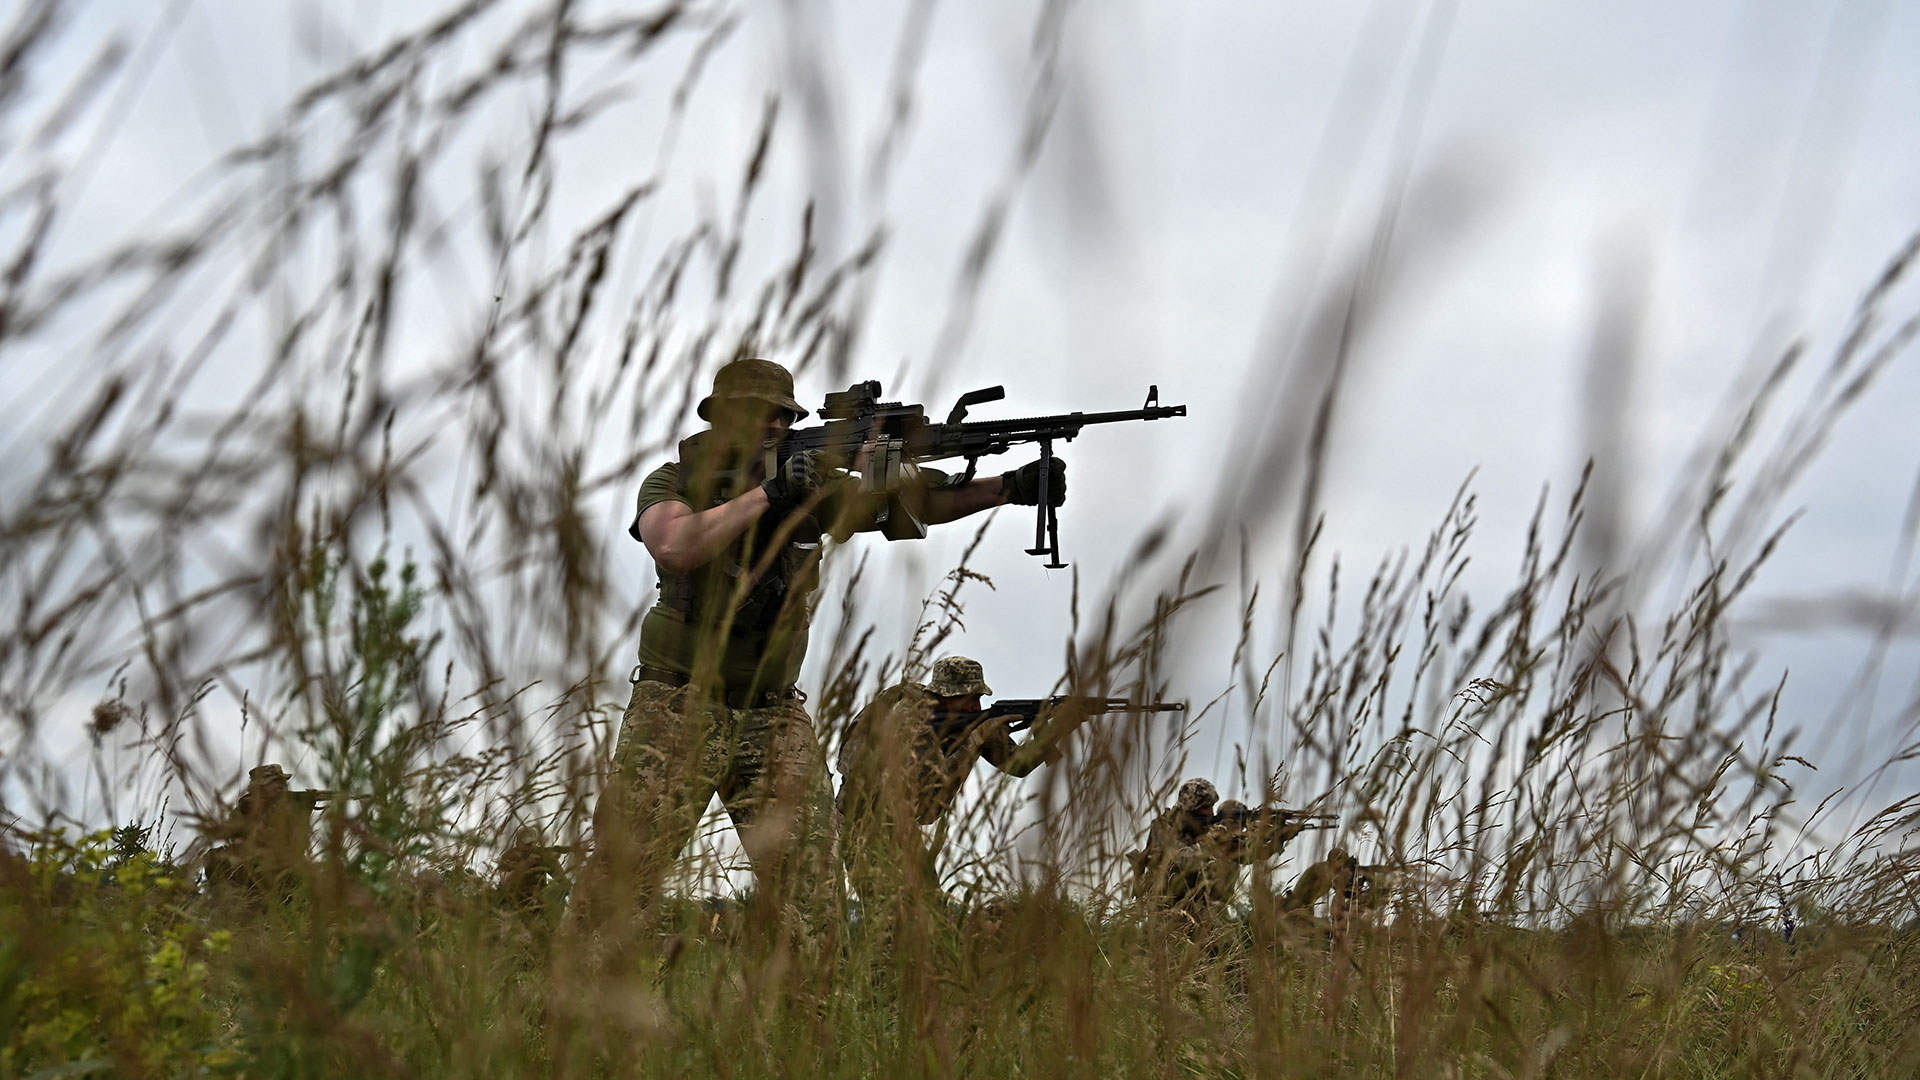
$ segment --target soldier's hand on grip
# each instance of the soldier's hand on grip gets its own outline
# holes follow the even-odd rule
[[[1011,503],[1018,505],[1038,505],[1041,462],[1035,461],[1015,470],[1002,474],[1002,491]],[[1047,479],[1048,502],[1056,508],[1064,503],[1066,494],[1065,462],[1056,456],[1049,459],[1049,475]]]
[[[805,501],[826,482],[830,472],[823,454],[817,451],[804,451],[788,457],[762,485],[770,500],[770,513],[784,517]]]

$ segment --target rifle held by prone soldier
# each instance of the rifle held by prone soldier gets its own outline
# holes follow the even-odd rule
[[[1210,816],[1209,824],[1220,824],[1236,828],[1242,828],[1257,822],[1275,825],[1283,828],[1316,829],[1330,828],[1338,822],[1338,815],[1329,813],[1315,813],[1272,806],[1254,807],[1242,806],[1228,809]]]
[[[1165,703],[1157,702],[1136,704],[1126,697],[1107,697],[1063,695],[1034,699],[1003,698],[978,711],[936,713],[935,725],[942,730],[965,728],[992,720],[1005,719],[1009,733],[1030,729],[1042,714],[1057,712],[1076,712],[1089,715],[1117,712],[1162,712],[1185,711],[1188,705],[1180,702]]]
[[[365,800],[373,797],[367,794],[344,792],[332,789],[290,789],[285,792],[285,798],[311,809],[316,809],[321,803],[345,800]]]

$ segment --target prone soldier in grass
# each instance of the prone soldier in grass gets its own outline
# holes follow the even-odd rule
[[[268,763],[249,769],[247,786],[238,799],[231,814],[212,829],[209,838],[225,842],[208,853],[206,867],[209,884],[239,886],[255,899],[286,899],[309,864],[312,841],[312,814],[324,803],[341,797],[338,792],[322,789],[291,789],[291,777],[279,763]]]
[[[505,909],[538,915],[545,910],[548,897],[556,881],[564,879],[565,873],[562,857],[575,851],[574,845],[548,844],[539,829],[533,826],[522,826],[515,831],[513,843],[503,850],[496,863],[497,878],[493,892],[498,904]]]
[[[938,822],[952,807],[973,766],[982,760],[1010,776],[1023,777],[1060,758],[1060,741],[1073,725],[1072,716],[1052,715],[1044,728],[1021,744],[1013,741],[1010,717],[984,711],[982,698],[993,694],[979,662],[963,656],[948,656],[934,662],[927,684],[908,681],[886,688],[853,720],[841,744],[837,764],[843,780],[837,804],[841,825],[842,851],[855,888],[865,902],[872,902],[883,878],[898,877],[902,886],[933,890],[932,854],[922,841],[918,827]]]
[[[1342,847],[1336,846],[1329,850],[1324,858],[1308,866],[1300,875],[1282,899],[1282,910],[1311,916],[1319,902],[1326,897],[1332,895],[1334,907],[1330,914],[1336,917],[1344,913],[1345,904],[1351,899],[1358,876],[1359,861]]]
[[[1210,880],[1216,876],[1215,853],[1209,850],[1208,835],[1214,824],[1214,809],[1219,793],[1211,781],[1195,777],[1181,784],[1172,807],[1157,814],[1150,825],[1144,848],[1130,855],[1134,877],[1134,894],[1153,909],[1183,910],[1204,908],[1208,901]]]
[[[795,399],[790,372],[769,360],[744,358],[722,367],[697,413],[712,426],[680,443],[678,458],[656,468],[641,485],[631,534],[645,546],[658,571],[659,598],[643,619],[632,692],[614,752],[614,775],[595,808],[594,851],[582,871],[577,901],[582,918],[601,926],[615,905],[650,918],[662,880],[693,833],[709,799],[717,792],[753,865],[757,896],[814,923],[832,900],[830,792],[824,758],[796,683],[806,651],[823,534],[841,540],[877,526],[872,492],[819,451],[774,454],[794,423],[809,414]],[[1036,504],[1044,475],[1051,504],[1064,500],[1064,463],[1051,457],[1005,474],[953,482],[932,469],[919,470],[879,498],[905,504],[921,522],[937,525],[1006,503]]]
[[[1218,791],[1208,779],[1196,778],[1183,783],[1171,808],[1158,814],[1150,826],[1145,847],[1132,855],[1135,895],[1156,912],[1174,912],[1185,916],[1196,927],[1205,926],[1214,914],[1230,904],[1243,866],[1261,863],[1280,854],[1286,844],[1302,832],[1331,822],[1331,815],[1310,814],[1273,807],[1249,808],[1234,799],[1217,804]]]

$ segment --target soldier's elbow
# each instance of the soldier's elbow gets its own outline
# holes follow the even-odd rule
[[[656,564],[661,568],[671,572],[684,573],[698,568],[701,563],[690,554],[672,546],[663,544],[658,546],[649,544],[648,549]]]
[[[696,569],[707,561],[689,537],[684,535],[688,531],[669,526],[651,535],[643,534],[643,541],[650,555],[661,569],[677,573],[685,573]]]
[[[685,505],[677,503],[663,503],[647,509],[638,519],[637,535],[658,566],[672,572],[687,572],[697,568],[711,558],[712,552],[706,551],[701,529],[697,527],[695,517]]]

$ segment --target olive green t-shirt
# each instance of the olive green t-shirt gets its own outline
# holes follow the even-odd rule
[[[705,640],[720,649],[716,676],[728,690],[781,690],[795,685],[806,653],[813,595],[818,581],[819,530],[796,532],[774,559],[758,554],[762,531],[771,534],[776,524],[762,518],[712,562],[685,575],[657,568],[661,597],[643,619],[639,655],[640,663],[692,676]],[[715,491],[706,499],[688,494],[686,481],[682,462],[673,460],[655,469],[644,479],[639,490],[633,534],[638,538],[638,517],[654,505],[672,500],[699,510],[722,503],[747,489],[743,482],[732,491]],[[732,621],[721,634],[729,602],[736,596],[742,566],[767,562],[771,589],[763,586],[732,612]],[[928,489],[951,486],[950,478],[938,469],[920,468],[918,481],[904,494],[915,514],[924,514]],[[862,509],[826,515],[835,521],[833,536],[840,540],[875,526]],[[701,460],[701,434],[681,444],[682,460]],[[691,619],[670,600],[675,593],[693,596]]]
[[[769,576],[785,581],[785,594],[770,625],[747,625],[737,608],[728,626],[726,603],[732,599],[745,556],[756,549],[761,523],[757,523],[710,564],[684,575],[657,567],[660,597],[642,621],[639,662],[692,677],[704,643],[719,650],[717,664],[708,667],[727,690],[783,690],[796,684],[807,647],[813,589],[817,580],[817,542],[793,541],[770,564]],[[638,516],[657,503],[676,501],[696,509],[682,487],[680,462],[667,462],[650,473],[641,484],[637,501],[636,532]],[[669,602],[676,591],[693,593],[692,618]],[[725,500],[716,495],[715,506]]]

